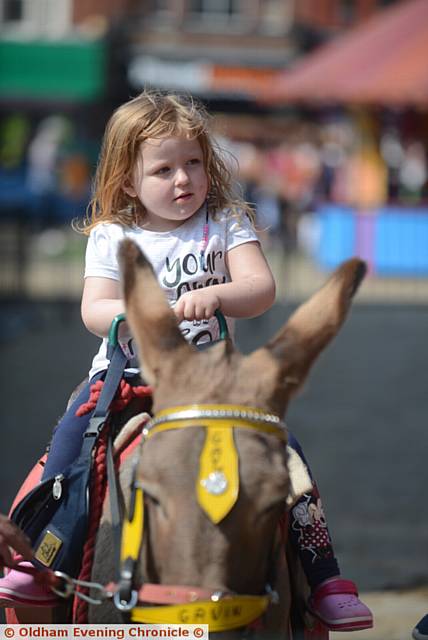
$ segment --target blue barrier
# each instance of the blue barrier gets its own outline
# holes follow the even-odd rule
[[[375,274],[391,276],[428,276],[428,208],[385,207],[369,212],[360,212],[350,207],[335,205],[322,205],[315,215],[320,230],[318,246],[315,251],[315,259],[322,268],[330,270],[334,268],[342,261],[352,256],[357,255],[366,260]]]
[[[352,215],[352,210],[345,207],[335,207],[326,205],[319,210],[318,217],[320,224],[320,230],[318,254],[318,259],[321,265],[327,269],[332,269],[339,263],[354,255],[354,240],[356,232],[356,220],[354,215]]]

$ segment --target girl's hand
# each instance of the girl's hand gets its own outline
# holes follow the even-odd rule
[[[215,292],[215,286],[212,286],[185,293],[179,299],[174,307],[174,311],[178,321],[187,320],[199,320],[208,319],[214,316],[215,311],[220,307],[220,300],[218,296]]]

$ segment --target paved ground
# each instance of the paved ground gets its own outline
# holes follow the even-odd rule
[[[348,640],[352,639],[359,640],[411,640],[411,632],[416,623],[428,612],[428,589],[388,592],[370,592],[362,594],[364,599],[375,615],[375,625],[373,629],[359,632],[351,635],[344,632],[331,634],[331,640]]]
[[[364,589],[399,588],[428,583],[428,522],[425,511],[428,472],[424,460],[428,442],[426,415],[426,401],[428,389],[426,334],[426,313],[417,308],[356,306],[342,332],[316,365],[303,393],[290,408],[288,423],[302,443],[318,480],[343,572],[357,580]],[[254,336],[260,336],[260,341],[283,321],[288,308],[280,306],[264,320],[252,321]],[[251,342],[249,332],[244,331],[245,347]]]

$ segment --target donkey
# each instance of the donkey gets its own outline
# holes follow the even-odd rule
[[[144,491],[145,529],[135,578],[136,590],[143,581],[160,585],[192,586],[196,593],[199,589],[212,595],[214,600],[239,594],[257,597],[264,593],[267,583],[279,592],[279,604],[269,606],[266,616],[267,628],[288,639],[290,604],[289,584],[283,543],[278,534],[278,522],[283,515],[289,490],[288,456],[284,440],[274,431],[240,427],[237,419],[232,432],[239,462],[239,490],[232,508],[217,523],[198,505],[199,462],[206,437],[205,418],[201,415],[192,428],[179,428],[162,431],[147,440],[133,458],[126,461],[120,474],[121,500],[127,505],[132,471],[136,463],[137,484]],[[175,412],[189,405],[205,408],[232,406],[249,407],[272,420],[283,416],[291,399],[301,387],[316,357],[338,332],[346,317],[353,297],[365,273],[365,264],[358,259],[350,259],[338,268],[320,291],[298,308],[274,338],[263,347],[246,356],[238,352],[228,338],[201,352],[187,343],[180,333],[175,317],[158,285],[150,264],[132,240],[124,240],[120,252],[127,319],[136,342],[144,377],[153,387],[153,414],[162,415],[173,407]],[[106,585],[116,574],[111,539],[111,515],[106,503],[97,539],[92,581]],[[110,601],[89,608],[89,621],[93,623],[119,622],[123,619]],[[208,621],[190,615],[183,622],[199,622]]]

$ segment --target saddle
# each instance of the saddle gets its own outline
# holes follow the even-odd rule
[[[123,409],[131,398],[130,396],[117,398],[117,392],[121,390],[125,368],[133,363],[128,359],[134,355],[127,347],[120,344],[118,338],[119,326],[125,319],[124,314],[120,314],[113,319],[108,338],[107,353],[110,363],[103,381],[99,380],[92,386],[90,400],[79,408],[77,416],[94,410],[87,429],[83,435],[81,449],[78,459],[61,473],[40,483],[41,467],[39,463],[30,475],[32,482],[37,482],[28,492],[30,482],[28,478],[14,503],[10,517],[28,536],[35,551],[33,563],[39,569],[47,568],[63,572],[72,577],[76,577],[80,569],[83,545],[87,536],[91,477],[95,454],[100,439],[104,439],[105,443],[110,442],[114,435],[110,418],[111,411]],[[222,338],[227,334],[227,326],[224,318],[220,315],[219,320]],[[151,394],[151,388],[140,384],[144,396]],[[114,473],[109,472],[111,480],[114,483]]]
[[[118,327],[125,317],[121,315],[114,319],[109,337],[109,355],[110,363],[103,382],[99,379],[91,388],[90,400],[78,409],[77,415],[82,415],[93,410],[87,429],[83,435],[80,453],[77,459],[59,474],[45,480],[32,488],[14,507],[10,518],[24,531],[31,541],[34,551],[33,565],[40,569],[47,568],[63,572],[72,577],[76,577],[79,571],[82,558],[82,550],[86,539],[88,527],[90,490],[92,471],[95,464],[97,449],[103,444],[105,449],[106,444],[113,435],[112,422],[110,416],[117,393],[125,387],[132,389],[122,379],[129,358],[118,342]],[[139,386],[147,396],[152,390],[148,387]],[[119,409],[123,408],[128,402],[119,403]],[[94,395],[97,391],[96,399],[94,403]]]

